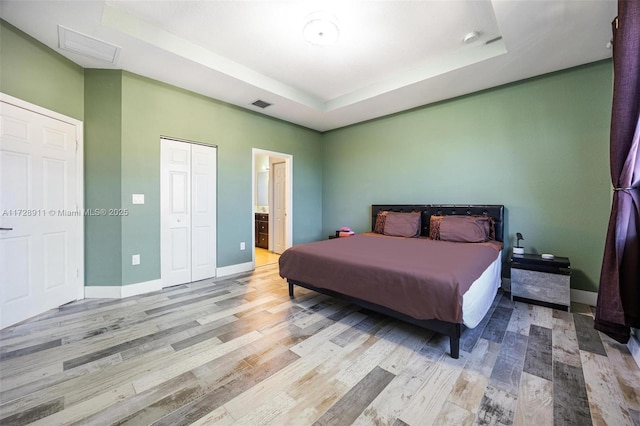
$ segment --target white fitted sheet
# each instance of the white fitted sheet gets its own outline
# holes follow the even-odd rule
[[[477,280],[472,284],[467,292],[463,296],[463,324],[469,328],[473,328],[477,326],[487,313],[494,300],[501,283],[502,250],[497,255],[497,257],[494,262],[490,264]]]

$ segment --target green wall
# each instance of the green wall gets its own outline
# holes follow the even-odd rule
[[[122,135],[122,84],[121,71],[109,70],[85,70],[85,136],[84,140],[85,168],[85,209],[104,209],[117,208],[121,205]],[[121,219],[116,216],[104,216],[85,216],[85,285],[90,286],[94,285],[105,286],[120,285],[122,281],[122,267],[121,254],[123,250],[121,231]]]
[[[80,120],[84,119],[84,72],[82,68],[60,55],[56,54],[50,49],[4,21],[0,20],[0,91],[4,93],[71,117]]]
[[[340,226],[353,226],[357,232],[370,229],[370,204],[423,203],[504,204],[507,212],[507,249],[513,245],[515,232],[522,232],[527,251],[568,256],[573,264],[572,287],[589,291],[597,291],[611,198],[608,145],[612,90],[612,66],[609,60],[516,83],[329,132],[323,135],[323,233],[328,235]]]
[[[321,237],[321,190],[322,180],[320,136],[317,132],[251,112],[159,82],[122,71],[86,70],[86,153],[85,192],[93,196],[87,198],[86,208],[128,209],[128,216],[87,218],[86,239],[86,285],[124,285],[160,279],[160,136],[166,136],[218,146],[218,171],[217,267],[223,267],[252,261],[252,249],[240,250],[240,241],[251,247],[253,225],[252,178],[252,147],[293,155],[293,224],[294,244],[316,240]],[[145,205],[133,205],[130,198],[133,193],[145,195]],[[130,259],[133,254],[140,254],[142,264],[133,266]]]
[[[218,161],[218,187],[217,261],[218,268],[252,261],[252,249],[240,250],[240,242],[245,241],[250,248],[254,224],[252,190],[252,147],[293,155],[293,244],[321,239],[321,219],[322,174],[320,133],[248,111],[149,79],[123,72],[122,89],[122,157],[121,206],[130,210],[130,215],[122,218],[122,283],[127,284],[160,278],[160,135],[217,145]],[[132,206],[131,193],[145,193],[145,204]],[[141,254],[141,266],[131,266],[131,254]]]

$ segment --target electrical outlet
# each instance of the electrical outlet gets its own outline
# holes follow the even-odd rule
[[[240,250],[245,250],[245,242],[241,242],[240,245]]]
[[[139,265],[140,263],[140,255],[138,254],[134,255],[132,255],[132,265]]]

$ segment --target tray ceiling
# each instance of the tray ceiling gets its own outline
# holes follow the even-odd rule
[[[616,0],[539,0],[375,1],[22,1],[4,0],[0,6],[3,19],[85,68],[122,69],[158,80],[242,107],[320,131],[325,131],[534,76],[596,61],[610,57],[611,22],[616,14]],[[303,28],[314,12],[328,13],[340,30],[337,42],[327,46],[314,46],[303,38]],[[88,46],[100,50],[102,59],[88,57],[86,51],[60,48],[60,34],[70,30],[65,38],[79,44],[86,35]],[[252,104],[260,99],[272,105],[263,109]],[[464,38],[474,33],[476,39],[465,43]]]

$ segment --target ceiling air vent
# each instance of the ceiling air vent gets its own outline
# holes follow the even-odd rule
[[[273,104],[260,100],[257,100],[251,104],[253,105],[263,109],[267,107],[272,105]]]
[[[108,43],[59,25],[59,48],[65,50],[85,56],[112,63],[116,62],[120,51],[120,47]]]

